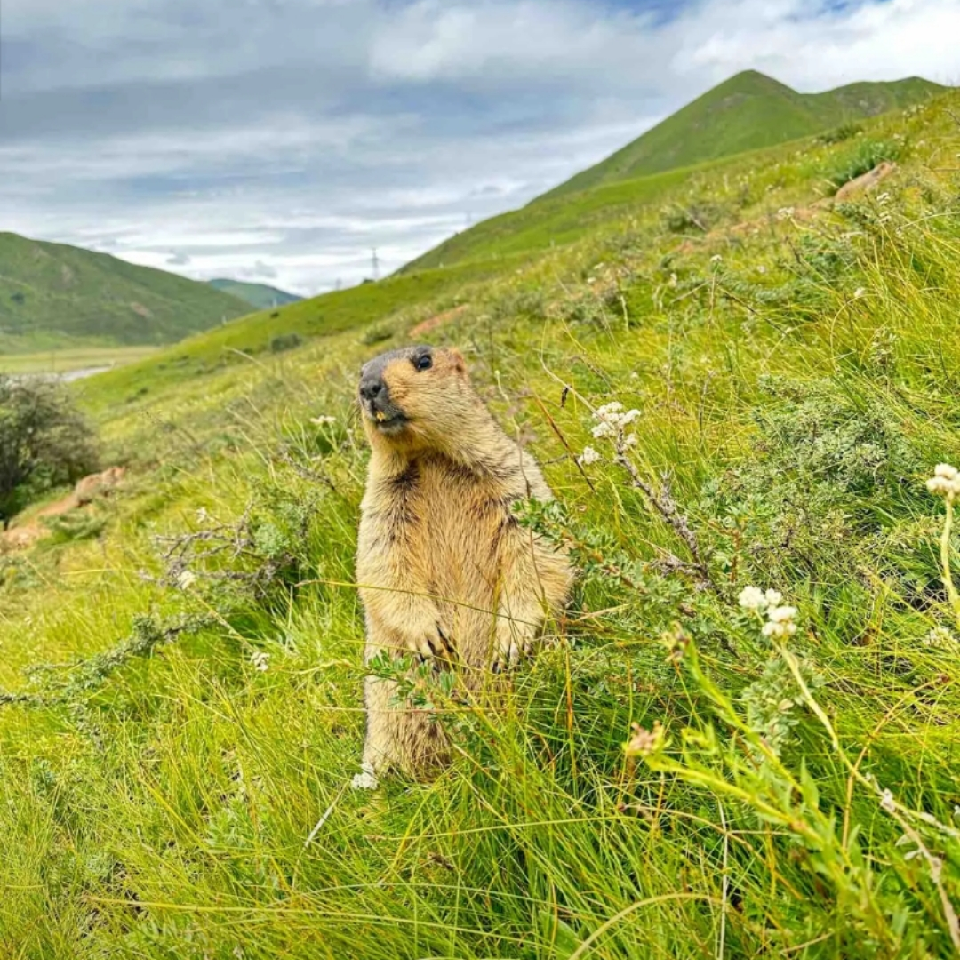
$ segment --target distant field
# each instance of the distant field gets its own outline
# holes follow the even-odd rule
[[[14,355],[0,355],[0,373],[67,373],[95,367],[118,366],[144,359],[154,352],[154,348],[136,347],[114,348],[105,347],[46,351],[41,353]]]

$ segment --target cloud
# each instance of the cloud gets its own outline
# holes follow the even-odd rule
[[[912,74],[956,82],[955,37],[960,36],[960,0],[689,0],[679,3],[648,0],[208,0],[92,0],[82,6],[43,0],[3,0],[0,205],[5,229],[86,246],[193,276],[264,277],[305,295],[368,276],[373,245],[390,271],[471,222],[516,206],[612,152],[687,101],[738,70],[753,66],[807,92],[859,79],[890,79]]]

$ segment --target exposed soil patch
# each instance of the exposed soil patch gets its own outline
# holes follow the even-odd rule
[[[9,530],[0,532],[0,549],[22,549],[49,535],[51,531],[43,522],[44,518],[60,516],[77,509],[82,509],[97,499],[109,496],[120,482],[125,472],[125,467],[111,467],[101,473],[94,474],[79,480],[73,491],[57,501],[44,507],[31,516],[24,524],[13,526]]]
[[[448,323],[466,310],[466,305],[462,305],[435,315],[416,325],[410,332],[410,336],[414,338],[418,338]]]

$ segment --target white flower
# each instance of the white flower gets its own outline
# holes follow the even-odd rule
[[[797,608],[790,606],[776,606],[768,610],[768,617],[771,621],[781,623],[789,621],[794,619],[797,613]]]
[[[858,287],[853,293],[853,298],[858,299],[862,298],[866,292],[864,288]]]
[[[771,589],[765,590],[764,598],[767,605],[772,606],[779,605],[782,601],[782,594],[778,591]]]
[[[595,413],[595,418],[599,420],[606,420],[621,412],[624,409],[622,403],[616,402],[612,402],[598,408]]]
[[[189,570],[184,569],[177,575],[177,584],[180,589],[185,590],[189,589],[196,582],[196,574]]]
[[[942,463],[935,466],[934,476],[928,480],[926,484],[929,491],[935,494],[945,496],[949,501],[960,494],[960,471],[950,465]]]
[[[891,813],[895,811],[895,804],[891,790],[887,789],[882,790],[881,807],[887,812]]]
[[[591,446],[586,446],[579,458],[579,462],[583,465],[587,465],[595,463],[602,459],[600,454]]]
[[[324,415],[315,418],[311,418],[310,422],[317,425],[326,425],[336,423],[336,417]]]
[[[596,438],[604,438],[614,436],[616,431],[613,425],[607,422],[602,422],[592,429],[592,435]]]
[[[764,624],[762,632],[764,636],[771,638],[784,639],[795,634],[797,629],[795,624],[790,620],[781,622],[769,621]]]
[[[719,254],[714,254],[710,259],[710,263],[717,263],[722,262],[723,257]]]
[[[623,443],[623,447],[632,447],[636,445],[638,441],[635,434],[629,434],[624,438]]]
[[[259,672],[266,672],[269,667],[269,654],[263,651],[255,651],[251,656],[251,663]]]
[[[209,515],[204,507],[199,507],[196,512],[196,518],[198,523],[202,524],[206,523],[209,519]]]
[[[764,593],[761,589],[753,586],[748,586],[743,589],[739,596],[739,603],[742,609],[759,612],[766,608],[767,602],[765,598]]]

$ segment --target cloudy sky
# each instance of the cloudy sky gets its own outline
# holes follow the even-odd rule
[[[610,153],[698,94],[743,68],[756,68],[807,92],[859,79],[892,79],[917,73],[942,82],[960,82],[960,0],[2,0],[0,20],[0,229],[76,244],[201,278],[223,275],[275,284],[305,295],[356,282],[370,272],[371,247],[376,247],[386,273],[476,220],[515,207]]]

